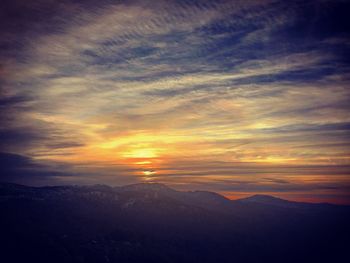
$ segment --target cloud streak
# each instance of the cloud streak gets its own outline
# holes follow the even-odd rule
[[[197,181],[221,191],[222,187],[215,183],[219,178],[226,177],[222,184],[231,184],[227,178],[237,176],[255,176],[255,187],[251,183],[242,185],[243,191],[277,191],[290,184],[286,176],[297,176],[312,180],[315,187],[321,186],[336,194],[340,185],[344,184],[342,196],[347,195],[349,152],[346,147],[349,143],[349,62],[346,58],[349,51],[349,30],[344,22],[349,5],[341,1],[294,1],[287,3],[283,1],[101,1],[97,4],[92,1],[36,1],[30,4],[20,0],[5,1],[0,23],[0,109],[1,113],[0,146],[3,152],[26,156],[41,163],[64,163],[74,182],[101,181],[116,184],[135,181],[158,180],[176,185],[186,184],[194,188]],[[202,165],[201,169],[189,166],[180,167],[187,159]],[[317,181],[314,176],[333,178],[324,184]],[[145,176],[145,170],[157,171],[151,176]],[[302,186],[304,182],[291,183],[306,191]],[[83,177],[91,169],[93,175]],[[217,163],[211,168],[207,163]],[[237,185],[232,191],[240,191]],[[264,188],[265,183],[274,185]],[[239,166],[225,166],[231,163]]]

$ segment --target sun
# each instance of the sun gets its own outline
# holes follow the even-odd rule
[[[157,173],[156,172],[156,171],[147,170],[142,172],[145,176],[150,176]]]

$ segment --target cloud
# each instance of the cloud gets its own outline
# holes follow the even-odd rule
[[[209,2],[177,1],[133,1],[129,2],[93,1],[36,1],[30,4],[23,0],[5,1],[0,18],[0,89],[1,151],[27,156],[37,163],[64,163],[67,170],[76,171],[79,176],[64,177],[75,182],[100,180],[113,183],[145,180],[141,173],[144,168],[160,172],[153,174],[154,180],[171,180],[172,184],[203,182],[214,187],[210,182],[225,176],[255,176],[260,182],[244,184],[257,192],[262,183],[293,188],[304,183],[298,182],[291,187],[285,176],[298,175],[310,178],[314,176],[345,175],[350,173],[344,167],[349,164],[348,140],[349,106],[349,64],[346,58],[349,51],[349,35],[345,21],[348,4],[340,1],[319,1],[287,3],[283,1],[213,1]],[[202,164],[202,168],[181,165],[188,159]],[[334,177],[333,183],[346,183],[344,178]],[[206,164],[219,161],[226,164],[212,167]],[[147,153],[156,157],[147,159],[138,157]],[[94,171],[90,176],[80,176],[88,171]],[[147,167],[136,163],[151,162]],[[280,163],[279,169],[269,165]],[[314,168],[296,168],[303,165]]]
[[[0,163],[1,175],[0,180],[3,181],[10,182],[23,183],[31,185],[41,184],[56,181],[53,179],[57,176],[63,176],[67,175],[64,172],[56,170],[49,166],[38,163],[34,161],[29,157],[21,155],[10,153],[2,152],[0,155]]]

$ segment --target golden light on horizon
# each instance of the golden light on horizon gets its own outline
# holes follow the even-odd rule
[[[142,165],[152,164],[152,162],[150,161],[138,161],[133,164]]]
[[[149,148],[145,148],[143,149],[136,149],[125,152],[121,155],[124,157],[133,158],[154,158],[158,157],[157,150],[155,149]]]
[[[156,171],[146,170],[148,171],[143,171],[142,173],[147,176],[150,176],[156,174]]]

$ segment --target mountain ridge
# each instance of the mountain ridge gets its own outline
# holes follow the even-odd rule
[[[172,194],[180,194],[196,196],[201,197],[205,197],[213,199],[230,201],[234,203],[255,203],[273,205],[284,205],[288,204],[290,205],[295,204],[318,205],[341,206],[350,206],[330,203],[322,203],[302,202],[293,200],[289,200],[278,197],[272,195],[258,194],[254,194],[250,196],[242,198],[236,199],[230,199],[220,194],[213,191],[196,190],[186,191],[177,190],[170,187],[165,184],[153,182],[147,182],[130,184],[119,186],[111,186],[103,184],[81,185],[65,185],[43,186],[30,186],[21,184],[5,182],[0,182],[0,189],[7,189],[30,190],[39,189],[46,190],[73,189],[104,191],[117,192],[122,191],[126,192],[131,191],[138,192],[136,191],[147,192],[161,192],[165,193],[168,192]]]
[[[285,255],[285,251],[293,251],[284,262],[314,262],[321,262],[325,259],[329,262],[335,262],[334,255],[338,252],[340,262],[343,255],[347,255],[347,250],[339,254],[339,249],[350,234],[348,223],[350,219],[350,207],[327,206],[279,201],[294,206],[286,205],[265,204],[254,202],[265,198],[276,201],[274,197],[256,196],[244,201],[233,201],[213,192],[199,191],[181,192],[160,184],[140,184],[124,187],[111,187],[102,185],[82,186],[58,186],[36,187],[0,183],[0,243],[3,250],[2,258],[10,259],[5,262],[70,263],[153,262],[158,263],[198,262],[207,263],[217,262],[228,263],[234,258],[239,262],[281,262],[281,256]],[[326,240],[332,240],[331,247]]]

